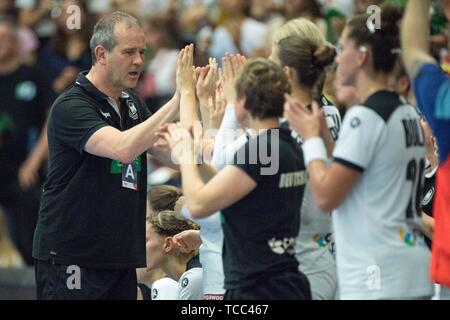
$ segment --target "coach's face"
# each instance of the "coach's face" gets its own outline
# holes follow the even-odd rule
[[[142,29],[136,25],[129,25],[125,22],[116,24],[114,31],[117,40],[117,44],[110,53],[107,53],[106,66],[108,77],[115,87],[132,88],[136,87],[140,74],[142,71],[144,62],[143,60],[145,45],[145,35]]]

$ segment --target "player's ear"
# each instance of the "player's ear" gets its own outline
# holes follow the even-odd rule
[[[165,253],[169,253],[176,248],[176,246],[173,242],[173,237],[170,236],[165,238],[164,241],[163,249]]]
[[[358,50],[358,52],[356,56],[356,62],[359,67],[363,66],[369,59],[370,52],[368,48],[365,46],[360,46]]]
[[[287,77],[290,81],[296,81],[297,73],[294,69],[288,66],[284,66],[283,69],[284,72]]]

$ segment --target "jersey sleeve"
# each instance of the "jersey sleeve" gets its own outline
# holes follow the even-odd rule
[[[230,145],[234,144],[237,139],[236,135],[239,124],[236,117],[233,105],[229,104],[226,108],[222,122],[215,138],[213,154],[212,161],[212,165],[217,168],[222,168],[227,163],[233,162],[232,161],[235,151],[244,144],[239,144],[237,148],[233,151],[227,152]]]
[[[137,285],[141,292],[144,301],[145,300],[152,300],[151,295],[151,289],[146,285],[142,283],[138,283]]]
[[[88,102],[80,99],[71,99],[73,100],[64,99],[64,100],[57,102],[54,106],[50,116],[49,130],[53,130],[56,137],[61,140],[67,145],[82,154],[86,143],[91,136],[98,130],[103,127],[108,125]]]
[[[178,300],[201,300],[203,296],[202,281],[202,268],[194,268],[187,271],[181,276],[179,281],[178,296]]]
[[[333,153],[333,157],[335,162],[342,164],[362,173],[367,168],[377,149],[377,145],[380,143],[383,133],[385,133],[385,125],[384,120],[373,111],[363,106],[354,106],[347,112],[342,125],[339,138],[336,143]]]
[[[257,158],[256,161],[250,161],[259,156],[256,150],[258,142],[256,138],[248,140],[235,154],[233,161],[233,165],[239,168],[247,174],[251,178],[258,184],[261,180],[261,167],[260,163]]]
[[[413,81],[414,86],[414,90],[419,108],[425,114],[427,121],[431,123],[437,120],[450,120],[450,109],[448,106],[448,101],[450,101],[450,77],[438,66],[434,64],[424,64],[419,71]]]

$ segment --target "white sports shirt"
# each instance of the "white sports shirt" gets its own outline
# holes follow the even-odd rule
[[[181,276],[178,282],[168,277],[161,278],[153,283],[151,288],[152,300],[203,300],[202,279],[202,268],[195,267],[184,272]]]
[[[332,230],[331,215],[321,210],[315,202],[308,184],[305,189],[301,212],[300,231],[296,241],[295,249],[297,258],[299,262],[299,269],[306,275],[312,274],[326,270],[331,267],[334,267],[335,263],[332,253],[334,249],[334,244],[332,236]],[[335,106],[329,105],[323,105],[323,108],[327,123],[329,129],[333,139],[336,140],[341,126],[341,118],[338,110]],[[301,145],[302,143],[298,136],[293,130],[293,135]],[[323,104],[327,103],[326,99]]]
[[[340,295],[342,299],[388,299],[432,296],[433,289],[428,277],[430,254],[424,243],[423,238],[416,233],[410,222],[419,221],[420,217],[416,211],[420,204],[420,190],[423,183],[423,171],[425,163],[424,137],[415,110],[396,94],[388,91],[379,91],[374,94],[362,105],[350,108],[345,116],[338,140],[333,153],[334,161],[361,172],[361,176],[346,199],[333,214],[334,237],[336,244],[336,257]]]

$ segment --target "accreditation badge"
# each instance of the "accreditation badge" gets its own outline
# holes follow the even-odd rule
[[[122,165],[122,187],[134,190],[138,190],[138,175],[137,166],[135,161],[131,162],[133,163],[123,164]]]

